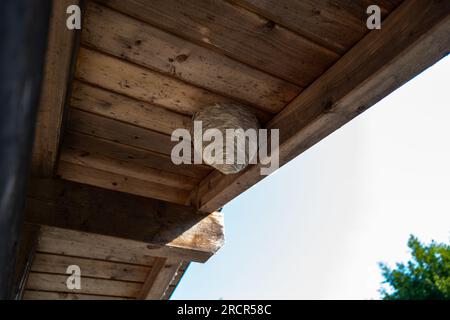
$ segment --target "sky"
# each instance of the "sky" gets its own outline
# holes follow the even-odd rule
[[[385,262],[392,266],[397,262],[407,260],[410,256],[406,244],[410,233],[418,236],[421,241],[450,242],[450,55],[412,80],[359,116],[232,201],[224,207],[226,245],[205,264],[192,263],[171,299],[380,299],[379,289],[382,278],[377,263]]]

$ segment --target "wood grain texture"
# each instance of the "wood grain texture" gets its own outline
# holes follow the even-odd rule
[[[68,116],[67,125],[68,130],[91,135],[119,143],[140,148],[147,150],[156,152],[170,156],[172,148],[175,146],[176,142],[172,142],[169,135],[164,134],[154,131],[135,126],[131,124],[118,121],[113,119],[107,118],[73,108],[70,108]]]
[[[284,26],[309,39],[340,54],[344,54],[348,50],[369,31],[366,26],[367,15],[366,10],[371,5],[378,5],[381,9],[382,15],[382,19],[398,5],[403,0],[361,0],[357,1],[351,0],[329,0],[325,1],[307,0],[298,1],[296,0],[230,0],[273,21]]]
[[[449,53],[450,49],[450,39],[447,34],[450,27],[450,1],[441,1],[411,0],[403,3],[386,19],[381,30],[372,31],[365,37],[331,68],[304,91],[269,123],[267,127],[280,129],[280,165],[284,164],[310,147],[361,113],[419,73]],[[261,165],[253,165],[243,172],[233,176],[221,176],[214,172],[202,181],[192,197],[193,201],[200,210],[210,211],[220,207],[263,178],[260,174]]]
[[[150,300],[161,300],[165,295],[168,289],[170,284],[173,282],[182,263],[183,262],[179,260],[174,258],[170,258],[166,259],[160,259],[155,262],[155,266],[148,275],[148,277],[141,290],[138,297],[141,299]]]
[[[166,186],[176,188],[180,190],[192,190],[198,182],[199,180],[191,177],[183,176],[140,165],[130,161],[124,161],[104,156],[98,153],[91,153],[85,150],[70,148],[63,148],[61,154],[60,161],[113,173],[116,174]]]
[[[38,245],[39,240],[40,236],[40,227],[36,225],[22,224],[21,231],[21,238],[20,238],[17,256],[15,264],[16,264],[16,268],[14,280],[14,292],[13,296],[15,300],[19,300],[22,298],[30,269],[33,262],[35,258],[35,252]]]
[[[163,31],[143,22],[92,2],[87,2],[85,20],[82,35],[82,44],[160,72],[170,75],[201,87],[260,107],[269,112],[277,112],[301,91],[300,87],[272,76],[213,51]]]
[[[180,282],[181,280],[184,276],[190,263],[191,262],[183,261],[180,266],[175,276],[172,280],[172,281],[169,285],[162,298],[164,300],[169,300],[171,297],[177,286]]]
[[[124,192],[145,197],[154,198],[178,204],[186,204],[190,193],[186,190],[180,189],[142,179],[114,172],[94,168],[61,160],[58,167],[58,175],[63,179],[111,190]]]
[[[83,150],[85,155],[95,154],[121,161],[126,161],[134,165],[147,168],[151,168],[163,172],[173,173],[179,176],[183,180],[183,176],[195,178],[197,181],[210,173],[212,169],[205,165],[190,165],[186,164],[174,165],[169,156],[118,143],[93,136],[75,132],[67,132],[64,138],[64,148],[79,150]]]
[[[80,257],[85,258],[98,259],[145,266],[154,264],[154,257],[150,255],[145,245],[138,246],[135,242],[111,237],[98,236],[94,234],[46,226],[42,226],[42,233],[41,240],[38,247],[38,251],[54,254]]]
[[[136,298],[141,288],[142,284],[133,282],[128,282],[111,280],[82,277],[81,280],[81,289],[73,289],[75,290],[68,289],[66,283],[68,275],[60,275],[30,272],[26,288],[29,290],[48,291],[87,294],[122,297]]]
[[[151,266],[142,266],[104,261],[82,258],[42,253],[38,252],[35,257],[31,269],[32,272],[48,273],[66,275],[67,268],[71,265],[79,265],[83,276],[104,279],[137,282],[143,283],[146,279]]]
[[[191,86],[175,79],[149,70],[116,58],[85,48],[80,48],[77,65],[76,77],[82,80],[99,86],[112,91],[150,103],[162,106],[177,112],[190,115],[201,107],[226,99],[205,90]]]
[[[169,135],[176,129],[181,128],[188,128],[191,121],[190,117],[147,103],[137,100],[106,90],[78,81],[74,81],[71,99],[71,106],[83,111],[85,111],[116,120],[129,123],[139,127],[155,131]]]
[[[51,226],[68,232],[60,232],[59,238],[69,237],[71,230],[78,231],[71,237],[79,236],[78,242],[85,237],[93,238],[102,236],[105,240],[101,240],[91,245],[85,244],[85,251],[94,251],[94,247],[104,242],[105,247],[110,240],[111,250],[116,246],[122,246],[121,241],[128,241],[141,251],[141,255],[165,257],[177,257],[181,260],[194,261],[205,261],[217,251],[223,244],[223,215],[218,212],[207,214],[198,214],[194,208],[162,201],[107,190],[61,180],[33,179],[30,184],[26,209],[26,222],[46,226]],[[44,252],[86,257],[72,252],[74,245],[67,247],[68,252],[64,253],[51,251],[46,248],[38,250]],[[50,232],[55,235],[55,230],[48,231],[41,236],[41,245]],[[104,258],[104,254],[98,254],[97,259],[110,260]],[[82,233],[90,233],[89,237]]]
[[[64,116],[64,111],[71,72],[72,58],[75,53],[75,47],[76,31],[68,30],[66,26],[66,8],[72,4],[79,4],[79,0],[61,0],[53,2],[48,39],[48,45],[44,73],[43,86],[41,90],[41,94],[37,118],[35,137],[33,149],[31,170],[33,175],[45,177],[51,177],[55,172],[55,167],[57,159],[62,125]]]
[[[182,114],[191,115],[205,107],[220,102],[232,101],[231,99],[224,97],[201,88],[190,85],[174,78],[150,70],[111,56],[107,55],[85,48],[80,48],[77,63],[76,78],[112,91],[149,103],[164,107],[168,109]],[[271,117],[267,112],[249,107],[261,121],[265,122]]]
[[[100,0],[101,3],[175,34],[218,51],[237,60],[303,87],[310,83],[333,63],[338,58],[337,54],[306,39],[254,13],[225,1],[204,0],[206,1],[158,0],[154,1],[132,0],[126,2],[118,0]]]

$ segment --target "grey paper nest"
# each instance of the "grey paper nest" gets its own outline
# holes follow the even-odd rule
[[[237,132],[236,139],[226,139],[226,129],[242,129],[245,131],[249,129],[259,129],[260,125],[255,115],[243,106],[231,103],[221,103],[212,106],[204,107],[201,111],[194,114],[193,121],[202,121],[203,132],[209,129],[218,129],[224,137],[223,142],[222,154],[216,154],[215,157],[209,157],[203,153],[202,156],[203,162],[215,168],[224,174],[231,174],[236,173],[244,169],[248,164],[253,154],[249,155],[249,151],[253,151],[249,147],[250,140],[244,134]],[[245,163],[238,163],[237,156],[239,150],[245,153]],[[234,151],[234,162],[230,164],[225,162]],[[211,142],[209,141],[203,141],[203,151]],[[222,159],[223,163],[218,163],[217,159]],[[243,149],[243,142],[245,142]],[[253,143],[257,143],[255,140]]]

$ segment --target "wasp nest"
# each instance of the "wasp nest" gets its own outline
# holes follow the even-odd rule
[[[224,174],[231,174],[236,173],[244,169],[252,158],[256,155],[258,130],[260,127],[258,120],[253,113],[243,106],[231,103],[222,103],[211,106],[205,108],[201,111],[196,113],[193,118],[194,122],[193,131],[201,123],[202,135],[202,150],[201,155],[204,162],[218,170]],[[208,129],[215,129],[214,138],[208,137]],[[222,140],[222,145],[217,145],[217,139],[220,135]],[[199,152],[194,143],[194,150],[198,155]],[[213,142],[214,147],[210,146]],[[213,152],[206,152],[213,150]]]

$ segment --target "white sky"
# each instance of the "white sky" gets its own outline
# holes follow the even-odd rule
[[[426,242],[433,240],[448,242],[450,236],[450,57],[445,58],[349,123],[224,207],[226,230],[226,245],[206,264],[192,264],[172,298],[178,299],[378,299],[381,277],[377,263],[381,261],[391,263],[409,258],[406,244],[409,234],[413,233]]]

